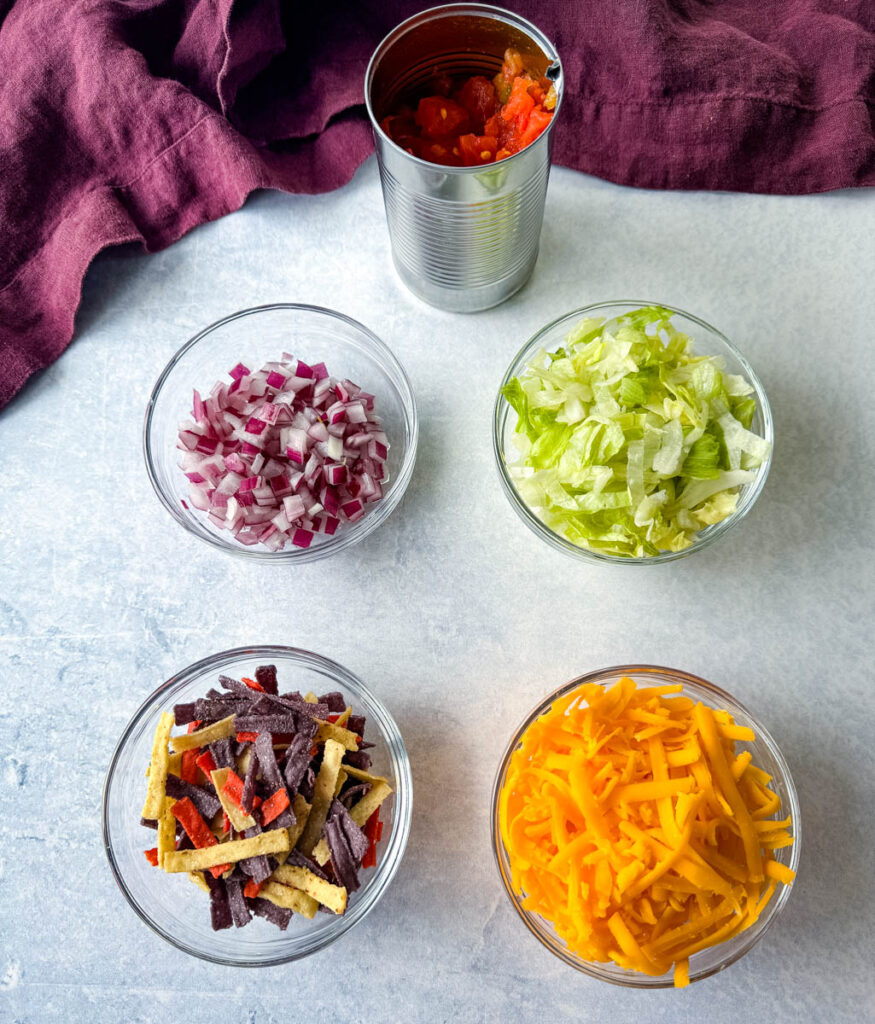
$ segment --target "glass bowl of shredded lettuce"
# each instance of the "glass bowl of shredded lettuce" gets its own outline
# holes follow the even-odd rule
[[[751,510],[768,477],[773,446],[773,421],[766,394],[748,361],[717,329],[689,313],[662,304],[625,300],[582,307],[546,325],[517,354],[505,376],[494,409],[493,442],[502,485],[515,510],[532,530],[556,548],[586,560],[648,565],[674,560],[714,542]]]

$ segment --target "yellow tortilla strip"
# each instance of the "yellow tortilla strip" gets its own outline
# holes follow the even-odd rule
[[[226,782],[230,768],[225,767],[214,770],[210,774],[217,796],[235,831],[242,832],[257,825],[255,819],[250,815],[246,814],[222,791]]]
[[[391,788],[385,780],[378,780],[371,791],[350,809],[350,816],[361,829],[373,813],[392,792]],[[326,841],[323,837],[317,844],[310,855],[320,865],[324,865],[330,858],[330,851]],[[352,769],[345,765],[343,770],[348,770],[349,774],[358,777]]]
[[[165,797],[164,802],[164,811],[158,820],[157,841],[157,850],[158,866],[163,868],[164,857],[167,853],[176,849],[176,820],[170,810],[175,802],[173,798]]]
[[[151,820],[157,820],[163,813],[165,793],[165,786],[169,760],[168,743],[175,716],[168,712],[162,712],[155,731],[150,762],[147,786],[147,793],[142,812],[142,817]]]
[[[250,743],[240,756],[237,763],[237,774],[242,778],[244,778],[248,770],[252,755],[253,748]]]
[[[209,887],[204,878],[202,873],[198,872],[189,872],[188,876],[192,883],[208,894],[210,891]]]
[[[352,711],[351,706],[347,706],[344,711],[339,715],[334,724],[341,727],[345,727],[351,715]]]
[[[310,810],[310,806],[300,794],[296,794],[293,800],[291,808],[296,818],[296,823],[288,829],[290,845],[290,850],[294,848],[304,829]],[[288,850],[274,855],[280,864],[284,864],[288,856]]]
[[[350,815],[359,827],[363,827],[373,813],[392,792],[392,788],[386,783],[378,783],[350,809]]]
[[[181,777],[181,763],[182,753],[171,753],[168,757],[167,774]],[[148,765],[145,772],[145,776],[148,778],[150,773],[150,769]]]
[[[182,751],[199,747],[226,738],[237,735],[234,725],[234,715],[227,717],[193,733],[175,736],[170,739],[170,746],[175,751]]]
[[[279,829],[247,838],[235,840],[204,848],[169,852],[164,857],[164,869],[171,873],[203,870],[227,863],[234,863],[241,860],[263,854],[273,854],[289,849],[289,838],[287,829]]]
[[[309,854],[319,841],[333,797],[337,778],[345,749],[342,744],[332,739],[326,739],[321,767],[315,783],[313,801],[306,825],[297,845],[305,854]]]
[[[338,773],[338,774],[334,792],[334,798],[337,798],[342,787],[346,781],[347,774],[342,766]]]
[[[375,775],[361,769],[356,768],[350,765],[344,764],[343,769],[348,775],[363,782],[368,782],[374,785],[381,783],[388,784],[388,780],[384,777]]]
[[[285,884],[301,890],[324,906],[338,914],[342,914],[346,910],[347,900],[347,891],[345,887],[334,885],[320,878],[308,869],[286,864],[277,868],[272,877]]]
[[[260,889],[258,895],[281,907],[297,912],[306,918],[313,919],[318,909],[318,902],[299,889],[289,887],[269,880]]]
[[[330,739],[342,745],[348,751],[358,751],[358,738],[356,734],[340,726],[317,719],[314,720],[319,723],[316,735],[314,739],[315,743],[325,743]]]
[[[308,703],[318,703],[318,699],[316,695],[310,690],[308,693],[304,695],[303,700]]]

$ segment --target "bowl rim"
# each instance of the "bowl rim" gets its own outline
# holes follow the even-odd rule
[[[364,92],[366,111],[374,134],[384,143],[416,165],[426,169],[454,175],[477,175],[496,167],[496,162],[480,166],[446,166],[418,157],[399,146],[382,128],[373,110],[371,90],[376,62],[390,43],[425,21],[456,15],[491,16],[498,20],[508,22],[528,33],[533,42],[540,46],[547,57],[552,59],[548,67],[558,66],[558,71],[553,80],[557,88],[557,101],[550,122],[540,135],[522,149],[502,160],[501,164],[508,164],[530,150],[540,138],[549,136],[561,107],[565,89],[564,80],[564,65],[555,45],[547,35],[527,18],[506,8],[493,4],[460,2],[433,6],[413,14],[397,24],[382,38],[371,55],[364,76]]]
[[[190,338],[176,351],[160,373],[150,392],[142,427],[142,449],[148,477],[155,493],[166,510],[189,533],[215,548],[229,554],[259,561],[285,561],[303,564],[315,561],[345,549],[361,541],[385,521],[404,496],[412,476],[417,456],[419,424],[414,392],[404,367],[388,346],[372,331],[362,323],[336,310],[312,304],[280,302],[250,307],[229,314],[203,328]],[[245,317],[280,310],[308,313],[342,322],[365,337],[369,345],[376,350],[377,362],[385,362],[398,377],[401,387],[394,382],[409,430],[409,442],[391,490],[381,499],[356,523],[350,524],[320,544],[306,548],[289,545],[278,551],[261,550],[234,543],[232,539],[196,529],[192,520],[179,509],[176,501],[168,496],[159,480],[150,438],[156,406],[165,384],[181,359],[208,335],[230,323]]]
[[[707,692],[711,706],[740,711],[752,722],[758,744],[762,742],[779,768],[781,781],[786,789],[788,810],[792,820],[793,843],[789,850],[789,867],[798,874],[802,834],[799,796],[788,765],[774,738],[742,702],[716,684],[686,671],[665,666],[639,663],[610,666],[584,673],[557,688],[539,701],[514,731],[501,756],[492,786],[490,814],[490,838],[494,860],[506,894],[514,909],[529,931],[545,949],[573,968],[595,979],[626,988],[650,989],[674,987],[671,975],[656,977],[625,970],[622,975],[614,974],[597,962],[585,961],[562,945],[559,937],[552,946],[532,921],[539,916],[522,908],[505,865],[507,856],[501,837],[498,815],[501,790],[510,758],[528,727],[558,699],[587,683],[601,682],[615,677],[630,676],[637,683],[636,674],[664,675],[666,679]],[[761,915],[758,929],[750,928],[738,935],[747,937],[732,953],[709,968],[695,969],[695,953],[690,962],[690,982],[699,981],[725,970],[757,945],[783,910],[795,885],[782,885],[775,892]]]
[[[493,406],[492,433],[493,452],[502,488],[512,507],[529,529],[557,550],[586,562],[615,565],[646,566],[664,564],[685,557],[710,545],[749,514],[764,488],[770,472],[774,454],[774,422],[770,404],[763,385],[749,361],[724,333],[703,319],[671,304],[652,300],[616,299],[579,307],[556,318],[540,328],[517,352],[504,375]],[[700,531],[691,546],[680,551],[663,551],[654,556],[632,557],[613,555],[595,551],[575,544],[548,527],[529,507],[520,496],[510,476],[503,451],[503,435],[511,408],[502,394],[502,390],[537,350],[544,336],[564,322],[580,319],[597,310],[624,307],[627,311],[648,306],[657,306],[685,318],[716,337],[739,363],[754,391],[763,424],[763,436],[771,446],[765,462],[758,467],[756,480],[741,490],[739,507],[729,517]]]
[[[334,660],[311,651],[285,645],[253,645],[228,649],[205,657],[182,669],[151,692],[130,718],[113,750],[102,788],[101,829],[104,851],[113,877],[128,904],[148,927],[167,942],[186,953],[206,961],[233,967],[270,967],[292,962],[317,952],[334,942],[367,916],[384,894],[398,870],[408,842],[412,819],[413,784],[410,761],[402,735],[391,713],[364,683],[347,668]],[[258,659],[263,658],[283,659],[322,670],[354,697],[364,696],[377,710],[376,718],[387,749],[395,780],[394,792],[395,810],[393,827],[374,873],[361,888],[354,906],[343,915],[332,919],[332,926],[322,930],[306,948],[258,959],[240,960],[198,949],[181,940],[165,929],[140,906],[130,891],[114,853],[108,809],[110,792],[118,770],[120,759],[132,733],[158,701],[159,697],[178,685],[193,682],[195,678],[220,669],[241,659]]]

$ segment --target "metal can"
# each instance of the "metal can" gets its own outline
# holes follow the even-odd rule
[[[365,98],[374,133],[394,264],[403,283],[418,297],[436,307],[457,312],[472,312],[498,305],[519,290],[531,276],[537,258],[550,165],[552,131],[563,95],[562,67],[553,45],[536,27],[515,13],[485,4],[450,4],[424,11],[403,22],[388,34],[373,54],[366,73]],[[394,143],[379,126],[408,97],[424,90],[435,77],[480,74],[492,78],[500,68],[506,48],[519,50],[528,69],[551,78],[558,96],[552,120],[540,136],[519,153],[482,167],[444,167],[418,158]]]

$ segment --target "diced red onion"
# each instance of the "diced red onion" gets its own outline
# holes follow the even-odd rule
[[[219,529],[226,529],[245,546],[260,544],[277,552],[290,543],[306,549],[316,533],[332,536],[343,521],[355,522],[365,514],[365,506],[382,498],[381,481],[385,479],[388,440],[374,411],[374,398],[351,381],[332,379],[323,363],[309,365],[284,353],[282,362],[269,363],[253,374],[240,362],[231,372],[231,385],[216,381],[206,398],[194,390],[192,417],[181,422],[178,433],[179,465],[189,481],[188,501],[181,504],[207,514],[209,521]]]

